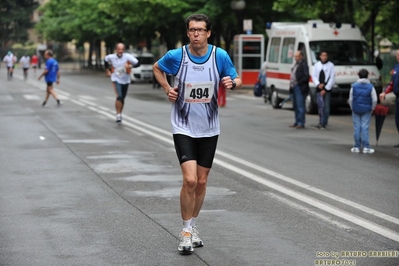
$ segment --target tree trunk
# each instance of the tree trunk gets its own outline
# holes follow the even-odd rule
[[[371,51],[372,55],[374,55],[375,45],[375,26],[376,14],[379,12],[376,12],[373,8],[371,11]]]
[[[101,40],[97,40],[96,43],[96,69],[103,69],[103,65],[101,64],[102,60],[101,55]]]
[[[92,68],[93,64],[92,63],[92,57],[93,49],[93,45],[92,41],[90,41],[89,46],[89,51],[87,60],[87,64],[88,68]]]

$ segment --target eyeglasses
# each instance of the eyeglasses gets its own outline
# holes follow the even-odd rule
[[[202,28],[190,28],[189,27],[188,32],[194,34],[196,32],[198,32],[200,34],[207,32],[209,30]]]

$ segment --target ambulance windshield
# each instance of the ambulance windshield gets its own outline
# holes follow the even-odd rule
[[[315,64],[319,59],[320,52],[327,51],[329,60],[338,66],[341,65],[373,65],[373,59],[371,54],[366,43],[362,41],[314,41],[310,42],[310,46],[312,63]]]

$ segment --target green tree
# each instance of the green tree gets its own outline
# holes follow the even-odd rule
[[[386,5],[382,6],[382,7],[376,19],[376,31],[380,36],[389,38],[393,43],[399,44],[399,35],[397,18],[397,14],[399,14],[399,1],[391,0],[392,1],[387,1]]]
[[[26,42],[28,39],[28,29],[32,28],[33,24],[31,21],[31,15],[38,5],[35,0],[2,0],[0,3],[0,46],[2,47],[10,45],[13,42]]]
[[[125,29],[131,29],[133,34],[129,35],[126,35],[123,29],[123,36],[129,36],[128,42],[130,43],[139,42],[144,39],[152,39],[157,31],[162,42],[166,43],[168,49],[174,48],[176,42],[180,39],[183,21],[183,15],[190,7],[190,2],[196,2],[194,1],[170,0],[166,1],[158,0],[111,0],[101,4],[101,9],[108,14],[114,19],[121,19],[123,23],[120,28]]]
[[[74,16],[68,12],[68,8],[72,5],[72,0],[51,0],[39,10],[42,15],[39,23],[36,24],[36,28],[38,32],[42,34],[44,39],[49,40],[53,40],[61,42],[67,42],[72,40],[73,36],[70,35],[74,32],[67,26],[74,18]]]
[[[90,42],[90,48],[89,54],[96,53],[97,65],[95,66],[99,66],[100,54],[100,41],[111,37],[110,36],[118,34],[115,24],[119,23],[113,19],[99,8],[101,1],[87,0],[83,1],[79,0],[52,0],[40,9],[43,14],[41,21],[37,24],[36,28],[43,34],[45,39],[49,41],[66,42],[75,40],[78,46],[82,46],[84,42]],[[91,58],[87,58],[89,65],[93,64]]]
[[[178,40],[185,44],[187,40],[185,25],[185,18],[192,13],[206,13],[213,19],[213,32],[210,42],[220,44],[221,35],[226,43],[227,51],[235,34],[242,33],[242,19],[249,18],[254,20],[254,32],[264,33],[263,17],[270,17],[272,3],[259,0],[249,1],[245,10],[238,12],[232,10],[230,6],[232,0],[106,0],[84,0],[52,0],[42,9],[43,17],[38,26],[39,31],[43,33],[46,39],[51,39],[62,41],[69,39],[75,39],[80,43],[86,41],[101,39],[106,41],[109,49],[114,46],[115,42],[122,41],[127,44],[136,45],[146,39],[147,48],[151,49],[151,41],[154,37],[159,36],[160,42],[166,44],[168,50],[174,48]]]
[[[399,10],[399,5],[397,1],[391,0],[337,0],[323,1],[301,0],[276,0],[273,7],[276,11],[284,13],[288,12],[289,16],[288,19],[304,20],[309,19],[321,19],[326,22],[356,23],[367,38],[370,42],[371,49],[375,48],[375,31],[376,27],[382,34],[395,35],[397,26],[396,19],[396,15]],[[390,27],[383,27],[379,26],[383,20]],[[380,12],[383,12],[383,16],[379,16]]]

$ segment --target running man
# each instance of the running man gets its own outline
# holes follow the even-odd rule
[[[138,67],[139,63],[138,59],[132,55],[124,52],[125,48],[124,44],[118,43],[116,46],[116,53],[107,55],[104,60],[105,65],[107,74],[111,79],[113,86],[117,93],[117,96],[115,104],[116,114],[116,121],[120,126],[122,122],[122,113],[124,105],[124,100],[127,94],[129,84],[131,83],[130,75],[131,67]]]
[[[44,54],[44,56],[46,60],[46,64],[45,69],[42,74],[38,77],[38,81],[39,80],[44,76],[45,76],[45,80],[47,84],[46,96],[42,106],[45,107],[50,95],[52,95],[57,102],[57,106],[61,106],[62,104],[58,98],[53,88],[53,83],[59,84],[60,80],[60,74],[58,62],[53,57],[53,51],[51,50],[46,50]]]
[[[9,50],[7,54],[3,59],[4,63],[5,62],[7,69],[7,76],[8,80],[10,80],[12,79],[13,71],[15,67],[15,63],[17,62],[17,57],[10,51]]]
[[[241,87],[242,83],[227,52],[219,47],[208,44],[208,39],[211,35],[211,20],[205,14],[193,14],[186,19],[187,35],[190,41],[188,45],[169,51],[153,65],[153,72],[158,82],[164,90],[169,100],[172,104],[171,119],[173,138],[177,156],[179,161],[183,178],[183,182],[180,194],[180,206],[183,223],[178,250],[181,254],[190,254],[194,251],[194,247],[200,247],[204,244],[199,235],[196,222],[204,201],[208,176],[211,169],[216,149],[220,128],[218,109],[218,89],[220,81],[226,89],[232,90]],[[173,75],[173,84],[169,85],[165,74]]]
[[[22,64],[24,79],[26,80],[28,75],[28,71],[30,64],[30,58],[29,56],[25,54],[26,55],[22,56],[19,62],[20,63]]]

